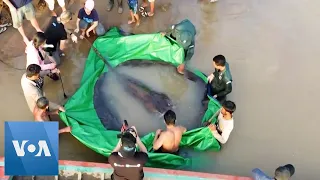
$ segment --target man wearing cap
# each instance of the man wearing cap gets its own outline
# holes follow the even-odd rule
[[[160,34],[165,35],[167,35],[176,40],[177,43],[181,45],[184,49],[185,54],[185,58],[184,61],[187,62],[191,59],[194,53],[195,43],[195,39],[196,31],[195,27],[190,21],[186,19],[177,24],[173,25],[167,32],[163,32]],[[185,64],[180,64],[177,69],[177,70],[180,74],[184,74]]]
[[[256,180],[288,180],[293,176],[295,172],[295,168],[294,167],[292,164],[286,164],[288,165],[278,167],[275,171],[275,174],[273,178],[270,177],[265,174],[264,172],[257,168],[252,170],[253,179]]]
[[[122,0],[116,0],[118,5],[118,12],[120,15],[123,11]],[[113,7],[114,3],[114,0],[108,0],[107,7],[107,11],[111,11]]]
[[[87,0],[85,3],[85,4],[84,8],[81,8],[78,13],[78,17],[76,25],[78,27],[75,29],[75,33],[78,33],[80,28],[81,32],[80,39],[83,39],[85,36],[90,37],[90,32],[93,31],[93,33],[98,35],[99,36],[105,34],[105,30],[102,24],[100,22],[99,24],[99,19],[97,11],[94,8],[94,1],[92,0]],[[88,27],[89,25],[89,29]]]
[[[117,145],[111,154],[108,159],[109,164],[115,169],[111,177],[112,180],[127,179],[142,180],[144,177],[143,166],[147,163],[148,159],[147,150],[145,146],[141,141],[138,135],[135,127],[131,127],[121,135],[121,139],[119,141]],[[136,152],[136,145],[139,147],[140,152]]]
[[[63,50],[64,51],[66,47],[67,40],[68,34],[69,34],[73,42],[77,43],[77,37],[70,30],[66,29],[64,25],[68,23],[72,18],[72,13],[69,11],[63,11],[59,17],[53,16],[50,21],[49,25],[45,31],[45,35],[47,39],[46,42],[47,44],[51,44],[55,47],[51,48],[46,48],[46,51],[50,54],[48,55],[53,56],[56,61],[56,63],[58,66],[61,62],[60,57],[65,55],[64,54]]]

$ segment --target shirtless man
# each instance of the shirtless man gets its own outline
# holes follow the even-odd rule
[[[62,107],[56,110],[52,111],[47,111],[49,107],[49,100],[45,97],[40,97],[37,101],[33,113],[35,121],[39,122],[50,121],[50,120],[49,116],[52,115],[56,114],[57,116],[59,113],[59,109],[64,110]],[[71,128],[69,127],[67,127],[59,130],[59,134],[62,133],[71,132]]]
[[[181,126],[176,126],[175,123],[176,119],[176,115],[172,110],[168,110],[164,115],[164,119],[167,127],[167,131],[163,131],[160,129],[157,130],[155,136],[153,143],[153,148],[155,152],[172,153],[176,154],[178,152],[181,139],[182,138],[182,134],[186,132],[186,128]]]

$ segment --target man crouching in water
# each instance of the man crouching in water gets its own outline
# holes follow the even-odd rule
[[[50,121],[49,115],[58,115],[59,113],[59,109],[52,111],[48,111],[49,107],[49,100],[45,97],[40,97],[37,101],[33,113],[35,121],[39,122]],[[59,134],[62,133],[71,132],[71,128],[70,127],[66,127],[59,130]]]
[[[235,112],[236,108],[236,106],[234,102],[230,101],[225,101],[222,105],[222,107],[219,113],[217,122],[214,124],[210,124],[208,127],[210,128],[213,135],[221,144],[225,144],[228,140],[231,133],[234,127],[234,123],[233,114]]]
[[[170,153],[177,154],[179,150],[179,146],[181,141],[182,135],[182,134],[186,132],[186,128],[181,126],[176,126],[175,123],[176,119],[176,115],[172,110],[168,110],[164,115],[164,119],[167,127],[166,131],[163,131],[160,129],[157,130],[155,136],[153,143],[153,148],[155,152],[168,153]]]

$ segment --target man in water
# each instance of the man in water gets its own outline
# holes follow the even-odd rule
[[[33,113],[35,121],[39,122],[50,121],[50,115],[59,115],[59,109],[51,110],[49,110],[49,100],[45,97],[40,97],[37,101]],[[67,127],[59,130],[59,134],[62,133],[71,132],[71,128],[69,127]]]
[[[185,57],[184,61],[187,62],[191,59],[194,53],[195,43],[195,39],[196,31],[195,27],[190,21],[186,19],[177,24],[173,25],[167,32],[163,32],[160,34],[164,35],[162,36],[167,35],[174,39],[179,44],[184,48],[185,56]],[[180,74],[184,74],[185,64],[183,63],[178,66],[177,70]]]
[[[31,112],[33,112],[36,105],[36,102],[39,98],[44,96],[43,88],[44,82],[44,77],[43,77],[48,70],[44,71],[41,71],[41,67],[39,65],[35,64],[29,64],[27,68],[26,73],[22,75],[21,82],[21,86],[29,108]],[[63,107],[54,103],[50,102],[49,107],[50,105],[50,109],[59,109],[59,110],[64,112],[65,111]],[[40,75],[40,70],[42,74],[43,73],[44,74]]]
[[[221,103],[223,103],[226,99],[227,94],[231,93],[232,91],[232,76],[229,68],[229,64],[226,61],[225,57],[222,55],[218,55],[213,58],[213,65],[215,69],[214,72],[207,77],[208,81],[206,92],[205,92],[203,100],[204,101],[208,100],[207,94],[208,95],[216,99]]]
[[[168,110],[164,115],[164,119],[167,127],[167,131],[162,131],[161,129],[157,130],[155,136],[153,143],[153,148],[155,152],[169,153],[173,153],[174,154],[178,153],[180,142],[181,142],[182,134],[186,132],[186,128],[181,126],[177,126],[175,125],[176,119],[176,115],[172,110]]]
[[[294,175],[295,171],[295,169],[293,165],[291,164],[286,164],[288,165],[278,167],[275,171],[274,179],[266,175],[264,172],[257,168],[252,170],[253,178],[255,180],[288,180]]]
[[[111,177],[112,180],[129,179],[139,180],[143,180],[144,176],[143,167],[147,163],[148,159],[147,149],[143,143],[142,143],[135,127],[131,127],[122,134],[120,139],[117,145],[111,154],[108,159],[109,164],[115,169]],[[141,152],[136,152],[136,144],[140,151]]]
[[[229,138],[230,135],[234,127],[234,125],[233,114],[236,109],[236,106],[234,102],[230,101],[225,101],[222,105],[222,107],[218,116],[218,120],[217,120],[216,124],[210,124],[209,127],[210,128],[213,135],[221,144],[225,144]]]
[[[59,17],[55,16],[52,16],[48,26],[46,30],[45,31],[46,40],[46,44],[51,44],[55,47],[51,48],[46,48],[46,51],[49,52],[49,55],[54,57],[54,61],[55,60],[57,65],[59,65],[61,61],[60,58],[61,56],[65,56],[64,51],[65,50],[68,37],[68,33],[69,34],[73,42],[77,43],[77,36],[72,33],[73,32],[65,28],[64,24],[65,25],[72,20],[72,13],[69,11],[63,11]]]

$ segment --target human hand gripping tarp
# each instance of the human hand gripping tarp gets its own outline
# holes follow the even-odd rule
[[[119,131],[106,130],[99,118],[94,107],[93,99],[94,93],[94,85],[101,75],[108,72],[108,67],[91,48],[88,56],[81,82],[81,86],[72,97],[70,97],[65,105],[66,112],[61,112],[60,117],[65,124],[72,127],[72,135],[82,143],[98,153],[108,157],[118,142],[117,135]],[[145,60],[166,62],[171,64],[177,66],[183,62],[184,53],[183,48],[164,37],[159,34],[149,34],[126,36],[122,36],[117,28],[113,28],[104,35],[98,38],[93,45],[99,52],[106,57],[113,68],[124,62],[134,59],[141,59]],[[213,136],[208,127],[202,127],[188,131],[183,134],[182,140],[180,146],[192,148],[198,151],[204,151],[208,150],[215,151],[220,151],[220,146],[218,142]],[[172,168],[177,168],[190,165],[191,160],[180,156],[164,153],[153,153],[152,150],[154,134],[153,132],[142,137],[141,139],[149,151],[149,159],[147,166],[151,167]],[[203,122],[210,120],[215,123],[217,117],[213,117],[221,107],[219,103],[215,100],[210,98],[209,104],[205,114],[202,119]],[[191,70],[204,81],[207,81],[205,76],[201,72],[196,70]]]

